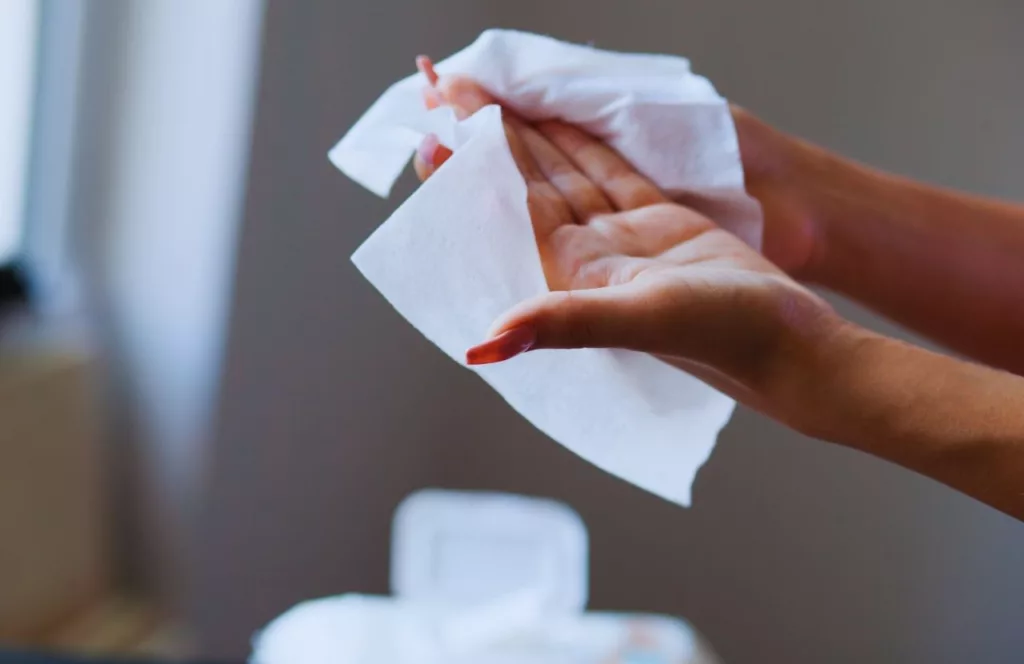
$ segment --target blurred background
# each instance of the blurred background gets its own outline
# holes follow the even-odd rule
[[[694,507],[679,509],[596,470],[532,429],[476,378],[445,358],[406,324],[356,272],[347,257],[413,186],[408,179],[392,201],[379,201],[334,171],[325,152],[390,82],[411,72],[416,53],[445,57],[488,27],[522,28],[606,48],[683,54],[727,96],[780,127],[870,164],[937,183],[1007,198],[1024,199],[1024,4],[1016,0],[867,0],[856,2],[725,0],[515,0],[0,0],[0,508],[0,641],[11,646],[243,660],[254,631],[302,599],[348,592],[387,593],[390,514],[407,493],[425,486],[503,490],[557,498],[579,510],[591,533],[591,607],[682,615],[704,634],[726,662],[1012,662],[1024,653],[1024,527],[930,481],[869,457],[801,437],[741,407],[696,482]],[[845,303],[844,311],[874,328],[907,336]]]

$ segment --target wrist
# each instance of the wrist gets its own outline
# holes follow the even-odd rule
[[[837,290],[870,259],[874,247],[864,242],[863,227],[885,219],[895,204],[890,176],[801,140],[792,138],[794,156],[789,177],[801,187],[801,203],[814,238],[812,251],[800,276],[801,280]]]
[[[814,438],[835,440],[843,425],[843,412],[848,406],[838,388],[851,367],[864,360],[864,351],[876,341],[878,335],[845,319],[830,308],[800,326],[794,327],[784,352],[780,354],[774,373],[776,377],[769,387],[769,400],[779,411],[770,414],[792,428]]]

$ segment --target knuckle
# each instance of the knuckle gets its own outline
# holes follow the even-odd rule
[[[561,320],[564,338],[567,346],[575,348],[589,348],[595,346],[597,339],[597,329],[593,320],[587,315],[578,298],[573,295],[572,291],[565,291],[563,296],[564,310]]]
[[[561,160],[553,160],[548,166],[548,173],[550,178],[562,178],[574,186],[579,186],[585,179],[579,171],[570,162]]]
[[[599,218],[612,212],[612,208],[602,193],[594,187],[590,186],[586,186],[582,188],[579,196],[583,210],[582,215],[583,221],[588,222],[592,219]]]

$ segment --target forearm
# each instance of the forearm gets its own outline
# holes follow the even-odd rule
[[[801,415],[792,424],[807,434],[873,454],[944,483],[1024,521],[1024,378],[937,354],[841,322],[827,339],[788,367],[788,399]]]
[[[938,189],[863,167],[808,146],[798,168],[806,180],[817,219],[817,250],[807,273],[810,280],[863,303],[890,318],[979,361],[1024,375],[1024,208]]]

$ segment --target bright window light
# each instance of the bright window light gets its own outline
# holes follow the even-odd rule
[[[0,0],[0,265],[8,262],[17,255],[21,242],[31,128],[31,109],[34,91],[35,55],[38,28],[38,0]]]

